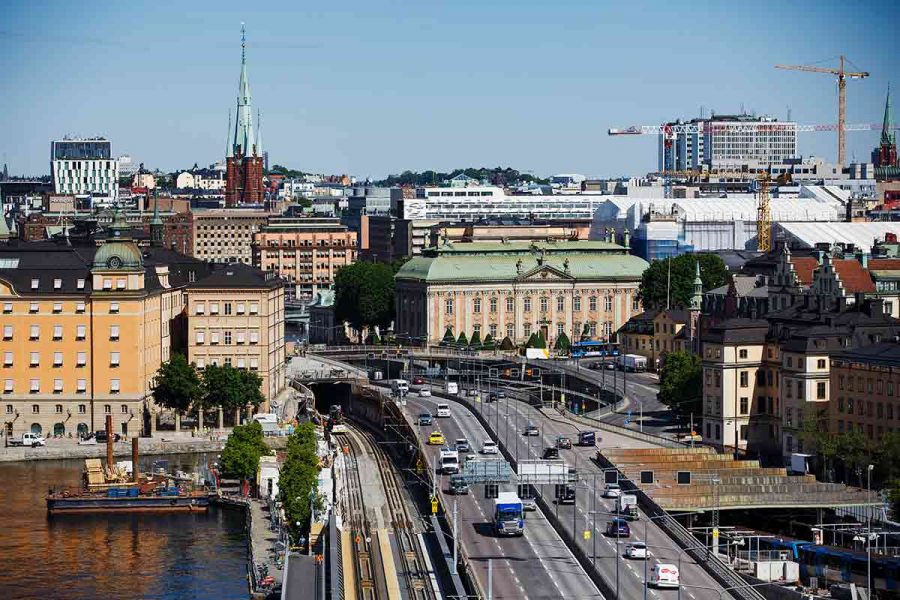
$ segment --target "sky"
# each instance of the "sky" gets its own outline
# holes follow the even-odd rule
[[[837,123],[837,85],[832,76],[773,69],[774,63],[832,65],[842,53],[871,77],[847,83],[848,122],[881,123],[887,83],[900,90],[900,47],[895,10],[891,2],[781,1],[507,0],[269,0],[265,2],[4,0],[0,25],[0,156],[12,174],[48,175],[50,141],[66,136],[103,136],[112,140],[113,152],[167,172],[212,163],[224,157],[228,112],[235,107],[240,64],[240,26],[247,22],[247,56],[254,108],[261,110],[264,143],[271,162],[310,172],[346,173],[375,179],[405,170],[506,166],[534,174],[581,173],[591,176],[634,175],[657,169],[657,137],[608,137],[606,129],[699,116],[701,108],[719,113],[754,112],[785,119],[788,109],[799,123]],[[836,160],[836,133],[799,134],[798,152]],[[867,160],[880,132],[848,132],[848,160]]]

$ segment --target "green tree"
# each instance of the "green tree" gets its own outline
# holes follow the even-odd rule
[[[564,331],[557,337],[555,348],[559,351],[563,352],[567,352],[571,345],[570,341],[568,337]]]
[[[680,414],[701,414],[702,408],[702,372],[699,355],[684,351],[674,351],[667,354],[659,378],[659,387],[658,400]]]
[[[500,344],[500,349],[506,351],[510,351],[515,349],[515,346],[510,337],[506,336],[503,339]]]
[[[446,330],[440,345],[447,346],[455,344],[455,337],[453,334],[452,330],[449,326]]]
[[[585,323],[582,330],[580,338],[580,341],[588,341],[591,339],[590,336],[590,326],[586,323]]]
[[[380,263],[359,262],[340,268],[335,278],[335,317],[338,322],[348,322],[356,329],[375,326],[388,327],[394,318],[394,283],[392,266]]]
[[[456,342],[460,347],[464,347],[468,346],[468,340],[464,331],[460,333],[458,338]]]
[[[547,344],[543,334],[542,330],[539,330],[536,335],[534,348],[538,348],[543,349],[547,348]]]
[[[237,369],[226,363],[222,366],[212,364],[207,366],[203,372],[203,404],[208,407],[221,407],[225,409],[242,408],[249,405],[258,407],[265,399],[261,391],[262,379],[256,372],[242,369]]]
[[[493,350],[496,346],[496,342],[493,337],[489,332],[484,340],[483,344],[483,348],[487,350]]]
[[[248,425],[236,426],[232,431],[227,440],[219,460],[224,477],[245,480],[250,480],[254,478],[258,470],[260,457],[269,453],[269,448],[265,445],[262,427],[257,421]]]
[[[376,331],[372,330],[367,338],[366,337],[365,343],[369,345],[381,345],[381,339]]]
[[[667,282],[669,274],[669,264],[671,261],[671,275],[670,290],[672,307],[688,308],[693,292],[696,265],[699,261],[704,292],[726,284],[727,269],[721,258],[715,254],[705,253],[703,254],[687,254],[664,260],[656,260],[644,271],[638,293],[645,309],[664,309],[667,303]]]
[[[279,497],[283,505],[288,522],[293,530],[295,539],[309,527],[311,515],[310,510],[311,504],[317,504],[317,499],[312,495],[316,489],[320,462],[316,452],[315,426],[311,423],[301,423],[288,441],[285,459],[279,474]]]
[[[808,448],[816,452],[822,458],[818,475],[822,481],[828,480],[828,474],[835,461],[840,454],[841,448],[840,436],[835,436],[827,431],[827,413],[822,410],[807,416],[801,424],[798,436]]]
[[[482,346],[482,341],[480,336],[480,332],[476,331],[473,334],[471,339],[468,345],[473,348],[478,349]]]
[[[181,412],[187,411],[203,394],[200,378],[194,366],[188,363],[186,357],[180,353],[173,353],[169,360],[162,364],[157,373],[153,390],[153,395],[155,403],[161,406]]]
[[[536,347],[536,343],[537,337],[536,333],[532,332],[525,344],[525,348],[534,348]]]

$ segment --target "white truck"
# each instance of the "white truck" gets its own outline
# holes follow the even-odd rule
[[[632,354],[619,355],[616,360],[617,366],[626,371],[635,372],[639,372],[646,371],[647,367],[647,359],[643,356]]]
[[[11,446],[22,446],[31,447],[46,446],[46,441],[42,436],[38,434],[28,432],[22,434],[21,438],[8,437],[8,444]]]
[[[440,469],[443,474],[455,474],[459,472],[459,455],[458,451],[449,448],[445,448],[440,451]]]
[[[401,396],[405,395],[409,393],[409,381],[402,379],[391,380],[391,388],[394,395]]]
[[[633,494],[626,494],[622,493],[617,500],[617,504],[618,512],[623,516],[629,519],[634,520],[638,519],[639,517],[637,496]]]
[[[260,413],[253,416],[252,421],[260,423],[263,430],[264,435],[275,435],[278,431],[278,418],[276,413]]]

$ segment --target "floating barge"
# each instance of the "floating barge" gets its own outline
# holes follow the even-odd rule
[[[205,486],[165,473],[153,473],[142,476],[139,469],[138,438],[132,439],[132,456],[130,477],[126,470],[113,463],[113,436],[111,430],[111,418],[107,417],[107,469],[103,469],[100,458],[86,459],[81,488],[74,489],[52,490],[46,497],[48,514],[85,513],[187,512],[206,512],[210,502],[209,493]]]

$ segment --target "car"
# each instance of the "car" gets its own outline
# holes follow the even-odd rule
[[[437,414],[436,412],[438,418],[448,418],[451,416],[450,405],[442,403],[437,405]]]
[[[419,397],[431,397],[431,393],[430,389],[426,388],[422,387],[424,388],[419,389],[418,393]]]
[[[493,402],[497,401],[499,395],[495,392],[491,392],[488,396],[487,398],[487,402]]]
[[[630,537],[630,528],[628,522],[624,519],[616,518],[608,521],[605,531],[606,535],[612,537]]]
[[[478,394],[478,390],[477,390],[473,388],[467,390],[466,393],[467,396],[472,397],[476,396]]]
[[[415,377],[411,382],[415,385],[423,385],[425,382],[423,378],[419,377]]]
[[[668,587],[669,588],[680,588],[680,577],[678,568],[675,564],[658,563],[653,567],[648,585],[658,588]]]
[[[505,399],[506,397],[506,393],[504,391],[500,391],[496,392],[497,399]]]
[[[441,445],[445,444],[445,439],[441,431],[434,431],[429,435],[428,442],[429,445]]]
[[[94,437],[97,443],[107,443],[107,434],[105,430],[95,431]],[[120,441],[121,437],[118,433],[113,433],[113,441],[116,442]]]
[[[498,454],[499,450],[497,445],[495,441],[489,440],[482,441],[481,454]]]
[[[520,499],[522,502],[523,507],[523,511],[537,511],[537,506],[535,498],[530,496],[525,497],[521,497]]]
[[[625,558],[640,560],[645,560],[650,557],[650,553],[645,543],[643,542],[632,542],[626,546],[624,553]]]
[[[562,449],[572,449],[572,442],[570,438],[565,436],[559,436],[556,442],[557,448]]]
[[[606,485],[606,487],[603,492],[603,498],[618,498],[622,495],[622,491],[620,485],[615,483],[611,483]]]
[[[531,423],[529,423],[525,428],[522,435],[529,436],[539,436],[540,432],[537,426]]]
[[[455,495],[468,494],[469,492],[469,488],[463,475],[455,474],[450,477],[448,489],[448,493]]]
[[[465,438],[460,438],[455,441],[455,448],[458,452],[463,453],[467,453],[471,451],[470,446],[468,440]]]
[[[548,447],[543,450],[542,459],[546,460],[555,459],[559,459],[559,450],[555,447]]]
[[[433,417],[431,413],[427,411],[420,413],[418,420],[418,424],[422,426],[429,426],[433,424]]]

